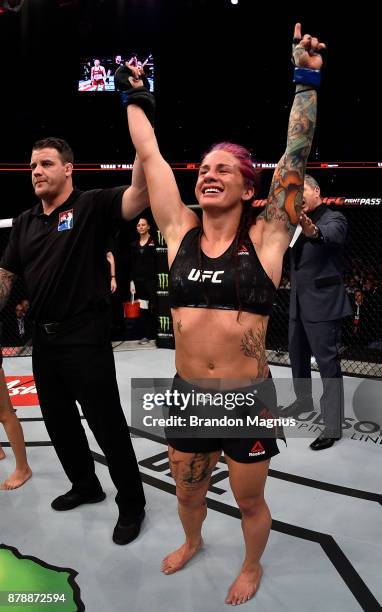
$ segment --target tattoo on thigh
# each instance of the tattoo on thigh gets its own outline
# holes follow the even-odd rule
[[[169,447],[168,452],[170,468],[172,477],[176,480],[177,475],[180,462],[174,459],[174,455],[175,451],[173,448]]]
[[[179,334],[181,334],[182,324],[181,320],[180,320],[178,321],[177,322],[177,327]]]
[[[195,485],[199,484],[207,477],[209,473],[210,457],[209,453],[195,453],[193,457],[189,466],[189,470],[186,470],[182,478],[184,483],[190,485]]]

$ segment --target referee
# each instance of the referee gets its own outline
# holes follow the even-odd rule
[[[33,344],[33,370],[44,421],[59,459],[72,486],[71,490],[53,500],[52,508],[57,511],[68,511],[82,504],[101,502],[106,496],[95,473],[94,463],[76,403],[80,404],[84,415],[107,461],[111,477],[117,489],[116,503],[119,509],[119,517],[113,533],[113,541],[118,544],[127,544],[138,536],[144,515],[145,497],[128,427],[121,406],[109,333],[110,280],[106,274],[105,257],[107,238],[114,223],[136,217],[149,204],[143,172],[138,163],[134,164],[132,186],[93,190],[84,192],[72,187],[73,153],[66,141],[56,138],[47,138],[34,143],[31,159],[32,183],[39,203],[19,216],[15,221],[7,248],[0,264],[0,310],[4,306],[16,276],[23,276],[31,304],[31,315],[34,321]]]

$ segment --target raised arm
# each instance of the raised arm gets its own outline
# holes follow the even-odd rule
[[[143,210],[149,206],[149,198],[145,176],[140,160],[137,155],[134,161],[131,184],[126,190],[123,195],[122,202],[122,215],[125,220],[129,221],[139,215]]]
[[[141,160],[147,183],[151,207],[156,221],[163,235],[168,239],[173,225],[180,224],[182,213],[185,207],[181,199],[174,175],[169,165],[161,155],[153,128],[141,108],[133,104],[128,106],[127,113],[130,133],[133,144]]]
[[[127,114],[131,138],[139,158],[142,164],[147,183],[150,203],[156,223],[164,236],[169,246],[176,244],[188,229],[197,225],[198,221],[196,215],[183,204],[172,170],[169,165],[161,155],[153,128],[145,113],[152,116],[153,96],[143,86],[143,81],[139,79],[139,75],[131,76],[123,70],[134,71],[133,67],[126,66],[117,70],[116,79],[121,88],[121,78],[128,81],[127,85],[128,91],[123,92],[126,96]]]
[[[316,39],[306,34],[301,40],[301,24],[296,24],[294,33],[293,46],[293,57],[295,65],[300,69],[297,80],[296,93],[290,114],[286,150],[275,170],[265,209],[262,215],[266,222],[264,231],[275,238],[282,237],[284,241],[286,233],[292,234],[300,216],[303,196],[305,170],[312,143],[316,121],[317,93],[316,89],[319,78],[319,71],[322,65],[322,59],[319,53],[325,46]]]
[[[151,53],[143,62],[142,64],[142,68],[144,68],[148,63],[152,57]]]

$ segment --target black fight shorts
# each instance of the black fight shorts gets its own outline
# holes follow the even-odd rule
[[[276,437],[284,439],[282,434],[275,429],[270,431],[256,425],[253,429],[253,437],[249,437],[251,429],[247,430],[246,437],[205,437],[196,431],[190,437],[176,437],[176,428],[166,428],[166,438],[169,445],[179,451],[189,453],[207,453],[221,451],[233,460],[239,463],[254,463],[267,460],[279,453]],[[265,414],[277,417],[277,400],[275,388],[270,371],[268,379],[258,384],[229,391],[224,391],[220,394],[235,393],[256,393],[255,408],[257,414]],[[183,380],[176,374],[173,381],[172,391],[177,390],[181,393],[190,392],[199,392],[203,394],[209,392],[213,394],[218,392],[196,387]],[[175,412],[171,407],[169,415],[178,415],[179,411]],[[245,406],[241,408],[241,413],[245,412]]]

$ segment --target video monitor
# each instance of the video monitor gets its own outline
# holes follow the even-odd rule
[[[115,91],[114,80],[114,75],[117,69],[127,61],[135,66],[142,66],[148,79],[150,86],[150,91],[154,91],[154,64],[152,55],[150,52],[139,54],[132,52],[130,54],[124,55],[105,56],[101,55],[83,58],[80,63],[80,73],[78,87],[78,92],[106,92]]]

